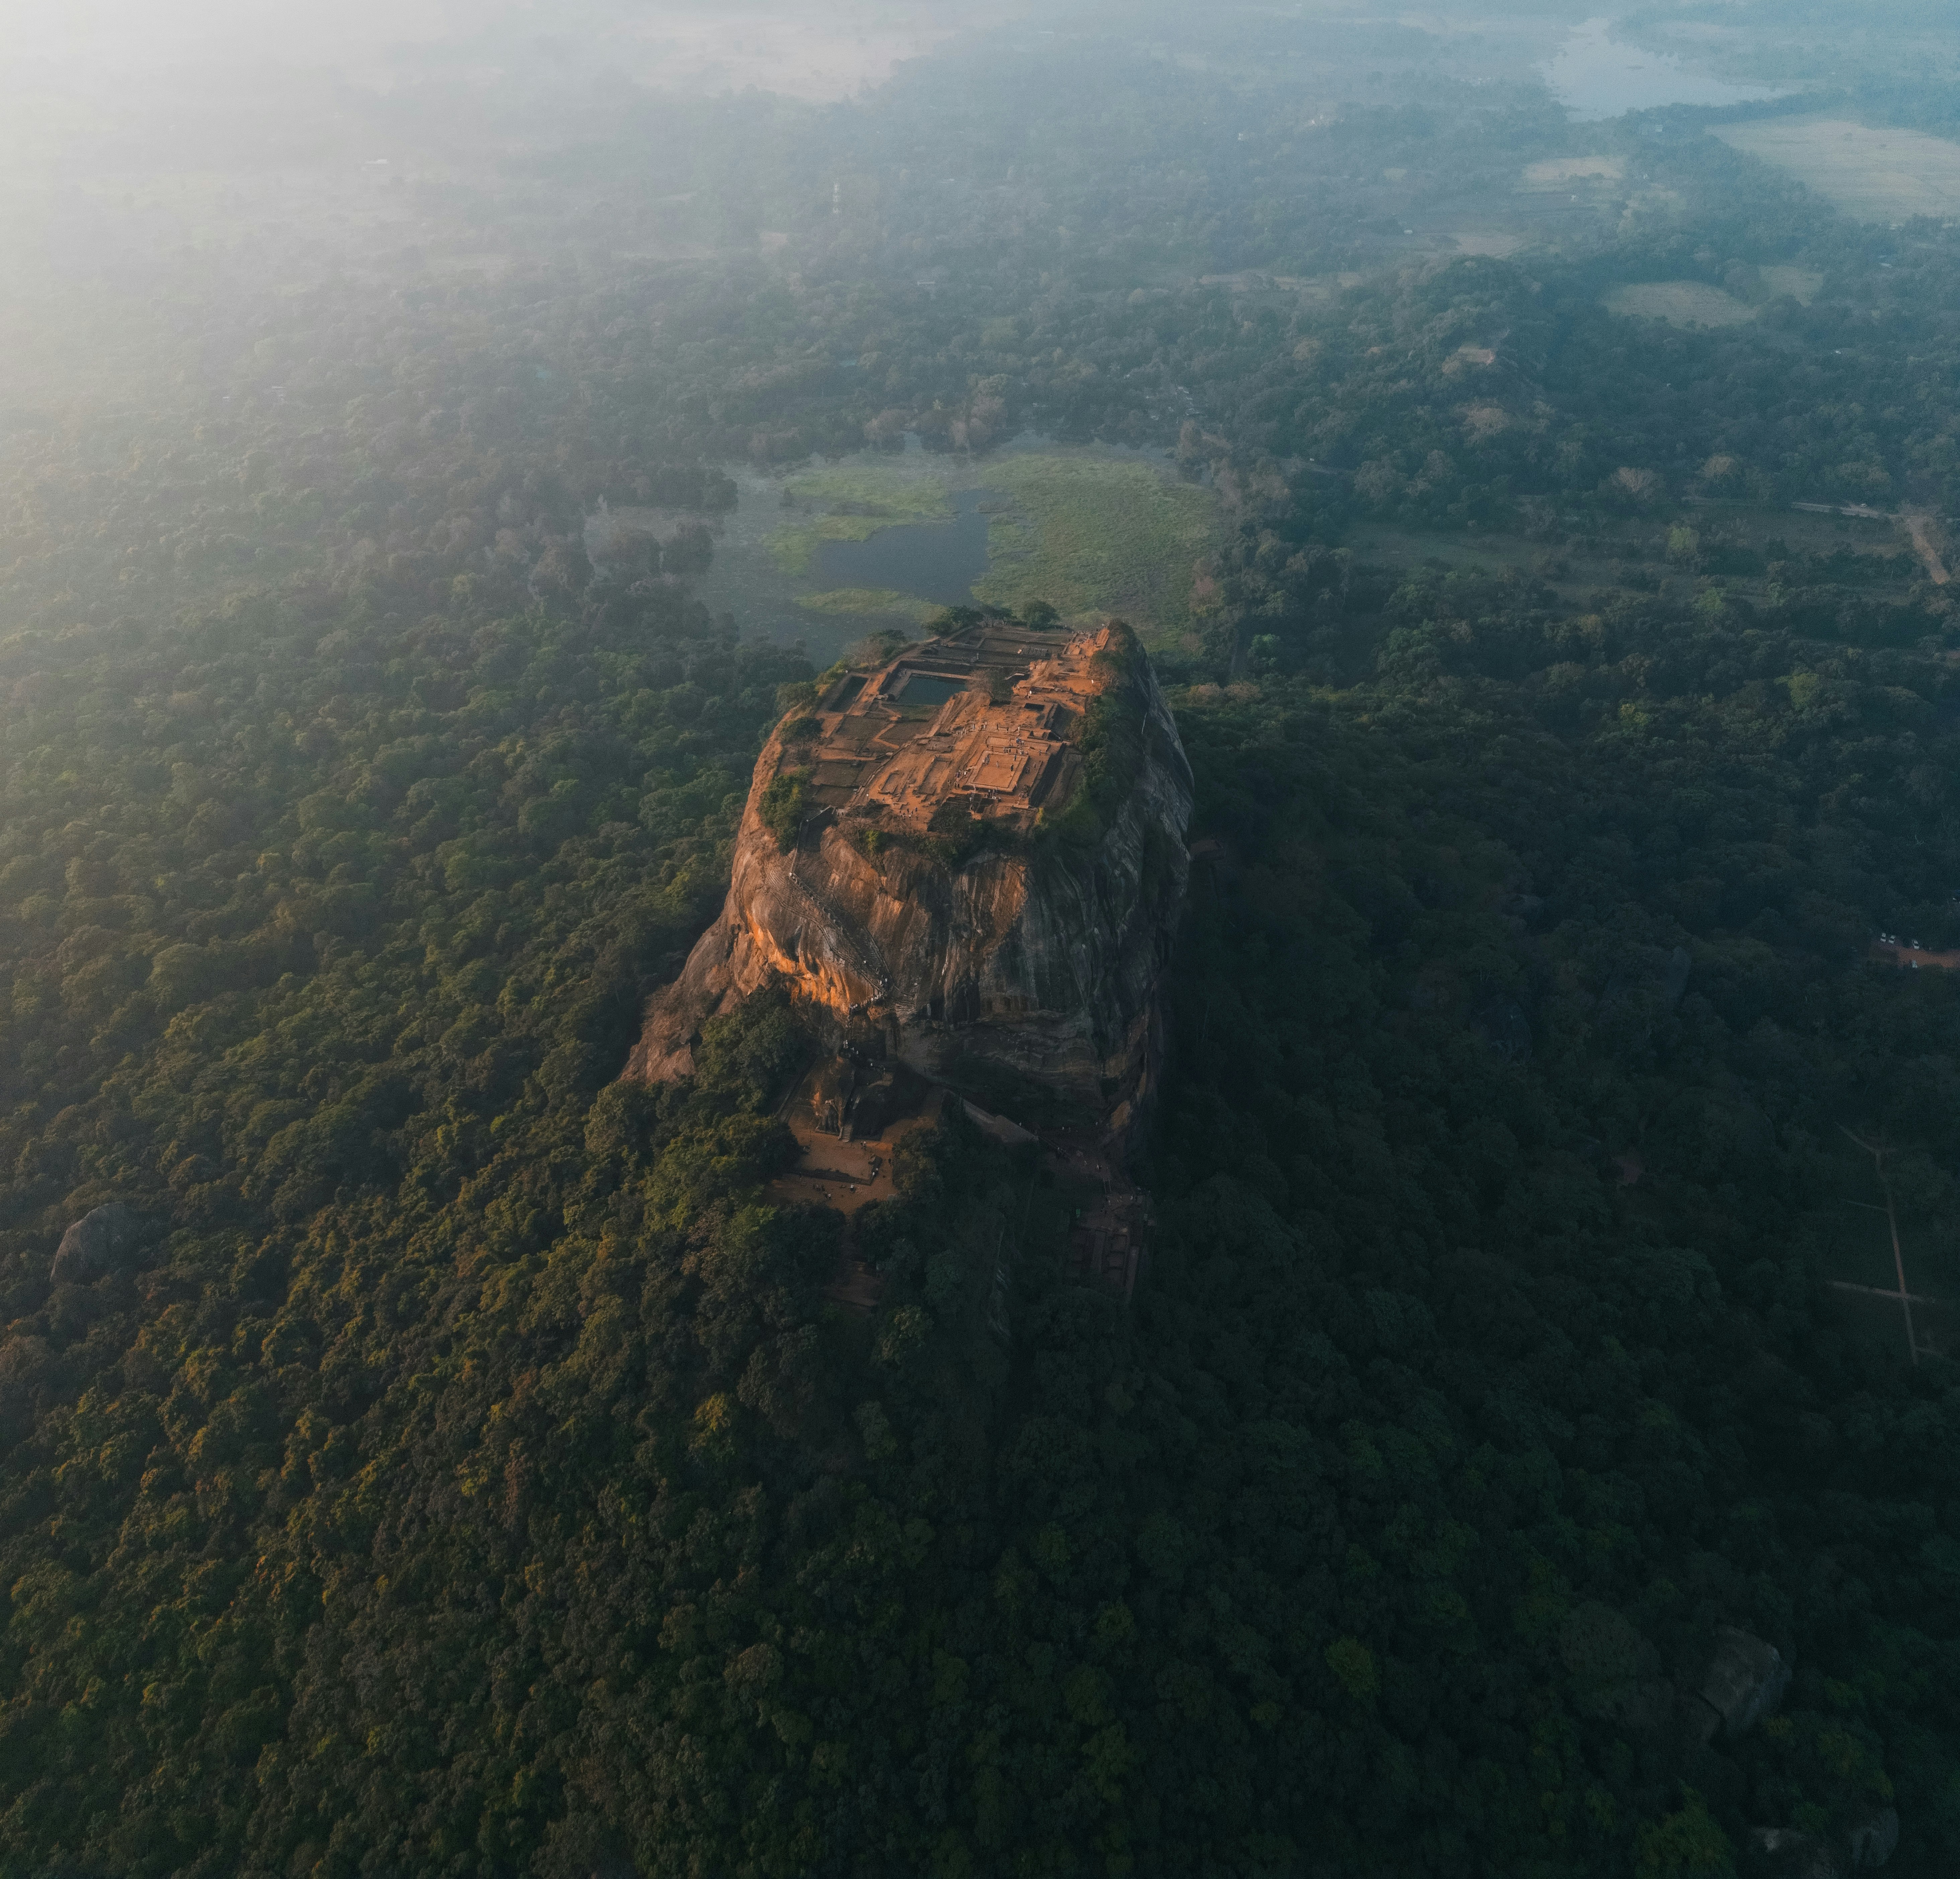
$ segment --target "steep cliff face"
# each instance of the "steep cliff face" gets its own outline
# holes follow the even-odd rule
[[[888,1054],[1002,1107],[1044,1101],[1112,1138],[1125,1135],[1150,1094],[1160,1055],[1163,977],[1185,882],[1192,777],[1170,712],[1147,658],[1125,626],[1072,635],[994,622],[910,648],[880,672],[841,677],[814,705],[779,724],[757,763],[723,913],[695,949],[679,979],[653,999],[627,1074],[660,1080],[689,1074],[702,1024],[779,976],[834,1037],[873,1056]]]

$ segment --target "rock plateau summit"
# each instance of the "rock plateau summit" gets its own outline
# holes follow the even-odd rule
[[[1120,622],[1073,634],[990,618],[904,649],[880,669],[840,672],[777,725],[756,765],[724,906],[676,981],[652,999],[627,1074],[657,1080],[689,1075],[703,1024],[779,978],[840,1048],[862,1061],[892,1060],[998,1111],[1034,1111],[1120,1143],[1149,1097],[1160,1059],[1163,981],[1186,879],[1192,777],[1169,709],[1141,647]]]

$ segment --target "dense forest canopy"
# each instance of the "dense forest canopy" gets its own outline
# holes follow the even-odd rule
[[[1950,218],[1863,214],[1715,129],[1856,121],[1936,167],[1960,128],[1944,9],[1876,6],[1659,3],[1615,17],[1624,44],[1784,95],[1573,120],[1537,64],[1587,10],[1541,3],[1503,21],[1146,9],[838,21],[854,68],[823,97],[782,75],[788,14],[658,42],[597,5],[549,36],[502,14],[354,60],[116,67],[84,97],[51,52],[9,78],[0,481],[0,1875],[1440,1874],[1729,1875],[1885,1852],[1905,1876],[1960,1860],[1960,1375],[1952,1360],[1960,982],[1873,956],[1876,936],[1960,946],[1960,646],[1947,531],[1960,499],[1960,231]],[[848,1229],[883,1290],[868,1315],[832,1296],[845,1223],[768,1187],[796,1153],[780,1108],[811,1047],[805,1014],[768,994],[711,1025],[686,1083],[619,1081],[641,1010],[718,909],[755,755],[830,653],[702,597],[742,507],[842,463],[991,459],[1029,434],[1208,491],[1207,542],[1163,621],[1139,618],[1198,784],[1163,1094],[1131,1169],[1153,1211],[1148,1265],[1129,1300],[1068,1277],[1069,1201],[1045,1165],[946,1112]],[[1732,1629],[1774,1647],[1793,1674],[1774,1712],[1735,1731],[1693,1725],[1712,1655]],[[1887,1210],[1917,1313],[1907,1344]],[[648,61],[724,73],[674,90]]]

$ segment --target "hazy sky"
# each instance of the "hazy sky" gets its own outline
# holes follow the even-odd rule
[[[7,0],[0,7],[14,77],[65,90],[124,81],[163,70],[266,63],[337,65],[358,76],[383,78],[408,53],[446,46],[463,54],[514,52],[540,39],[643,52],[652,73],[671,66],[677,79],[699,78],[719,66],[737,83],[772,77],[784,89],[826,88],[849,76],[883,78],[893,60],[927,51],[968,23],[1019,11],[959,0],[712,0],[712,4],[633,5],[631,0],[510,0],[472,6],[450,0],[342,0],[313,6],[242,0]]]
[[[13,0],[4,9],[12,52],[65,60],[77,72],[85,63],[119,67],[157,57],[202,59],[239,53],[313,59],[371,50],[402,38],[435,37],[457,17],[460,9],[413,0],[345,0],[331,6],[272,5],[262,0]]]

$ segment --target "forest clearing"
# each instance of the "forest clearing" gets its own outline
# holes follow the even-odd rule
[[[1897,222],[1920,216],[1948,218],[1960,214],[1960,144],[1897,126],[1873,127],[1844,117],[1766,118],[1713,128],[1713,135],[1787,172],[1848,214],[1871,221]]]
[[[987,574],[974,586],[976,598],[998,606],[1016,606],[1045,598],[1066,616],[1101,609],[1123,614],[1150,641],[1182,631],[1190,622],[1192,566],[1217,539],[1219,501],[1212,491],[1178,480],[1161,465],[1143,460],[1031,454],[1004,456],[988,467],[987,481],[1013,504],[993,518],[989,533],[991,559]]]
[[[1616,288],[1605,296],[1602,303],[1611,311],[1623,316],[1657,320],[1678,327],[1715,327],[1745,323],[1756,318],[1756,310],[1719,288],[1702,282],[1688,280],[1629,285]]]
[[[826,543],[867,543],[864,583],[797,594],[797,605],[826,615],[918,617],[928,602],[894,576],[918,563],[914,529],[944,525],[975,506],[985,517],[985,566],[971,583],[974,599],[1006,608],[1042,599],[1068,617],[1099,610],[1123,614],[1149,637],[1178,634],[1189,625],[1193,565],[1217,540],[1219,502],[1214,491],[1179,480],[1161,459],[1039,447],[993,454],[981,468],[963,459],[919,452],[827,465],[791,476],[782,488],[794,510],[767,538],[777,568],[793,576],[822,572]]]

